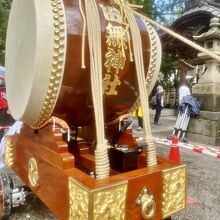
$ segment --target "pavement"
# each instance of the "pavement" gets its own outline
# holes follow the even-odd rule
[[[172,216],[173,219],[178,220],[220,220],[220,158],[216,158],[205,154],[201,154],[185,148],[180,148],[179,150],[180,152],[181,162],[187,165],[187,194],[188,200],[186,209]],[[157,138],[163,139],[167,137],[172,134],[176,119],[176,116],[167,116],[161,117],[159,121],[159,125],[153,125],[153,116],[150,117],[151,123],[151,127],[152,135]],[[157,154],[163,157],[167,158],[169,157],[170,147],[164,144],[156,143]],[[134,121],[133,126],[135,134],[139,136],[143,136],[143,131],[137,131],[137,122],[135,118]],[[189,144],[195,145],[196,144],[202,145],[199,139],[195,144],[189,140]]]
[[[152,135],[155,137],[162,138],[167,138],[167,136],[171,135],[173,131],[176,119],[176,116],[171,116],[173,115],[160,117],[158,125],[153,124],[153,115],[150,115],[150,123]],[[139,131],[137,129],[137,120],[134,116],[133,118],[133,131],[135,135],[142,136],[143,134],[143,130]]]
[[[207,155],[197,153],[184,148],[180,148],[181,161],[188,166],[187,195],[190,201],[188,203],[187,208],[171,217],[176,220],[220,220],[220,168],[220,159],[215,158]],[[57,219],[43,203],[32,193],[28,195],[26,204],[19,208],[13,209],[11,215],[7,219],[11,220],[20,219],[24,220],[28,219],[41,220],[55,220]],[[176,119],[176,116],[164,116],[160,118],[159,125],[153,125],[153,116],[151,113],[150,117],[152,134],[155,137],[163,139],[172,134]],[[168,159],[170,148],[169,146],[161,144],[156,144],[157,150],[157,154]],[[137,122],[136,118],[133,118],[133,131],[135,136],[139,137],[143,137],[143,130],[139,131],[137,129]]]

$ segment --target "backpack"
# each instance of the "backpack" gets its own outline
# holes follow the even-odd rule
[[[157,104],[156,101],[156,95],[154,95],[151,99],[150,103],[153,107],[154,106]]]

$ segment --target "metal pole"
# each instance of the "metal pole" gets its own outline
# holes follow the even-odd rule
[[[183,117],[181,121],[180,126],[178,133],[178,138],[179,138],[182,131],[181,131],[186,117],[187,116],[188,106],[187,104],[187,106],[184,113]]]
[[[185,122],[182,130],[183,130],[182,133],[183,131],[182,135],[182,138],[186,137],[185,136],[188,125],[190,119],[190,115],[186,115],[188,116]]]
[[[179,128],[179,125],[181,120],[181,116],[182,116],[181,112],[179,111],[177,119],[174,127],[173,134],[174,136],[176,132],[176,129],[178,132]]]

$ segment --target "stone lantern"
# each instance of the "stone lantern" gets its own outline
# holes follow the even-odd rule
[[[199,53],[198,56],[203,59],[205,63],[207,68],[205,72],[201,77],[197,85],[193,86],[192,91],[192,95],[197,98],[198,101],[201,102],[201,111],[199,116],[190,120],[189,129],[188,128],[189,139],[192,141],[200,140],[200,143],[209,144],[215,146],[220,145],[220,63],[207,55],[203,53]],[[220,22],[219,18],[212,18],[210,21],[210,29],[206,32],[198,36],[192,37],[196,40],[204,43],[204,48],[220,56]]]

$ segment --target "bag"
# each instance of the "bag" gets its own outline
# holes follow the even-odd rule
[[[155,106],[157,104],[156,101],[156,95],[154,95],[151,99],[151,103],[150,101],[151,106]]]

